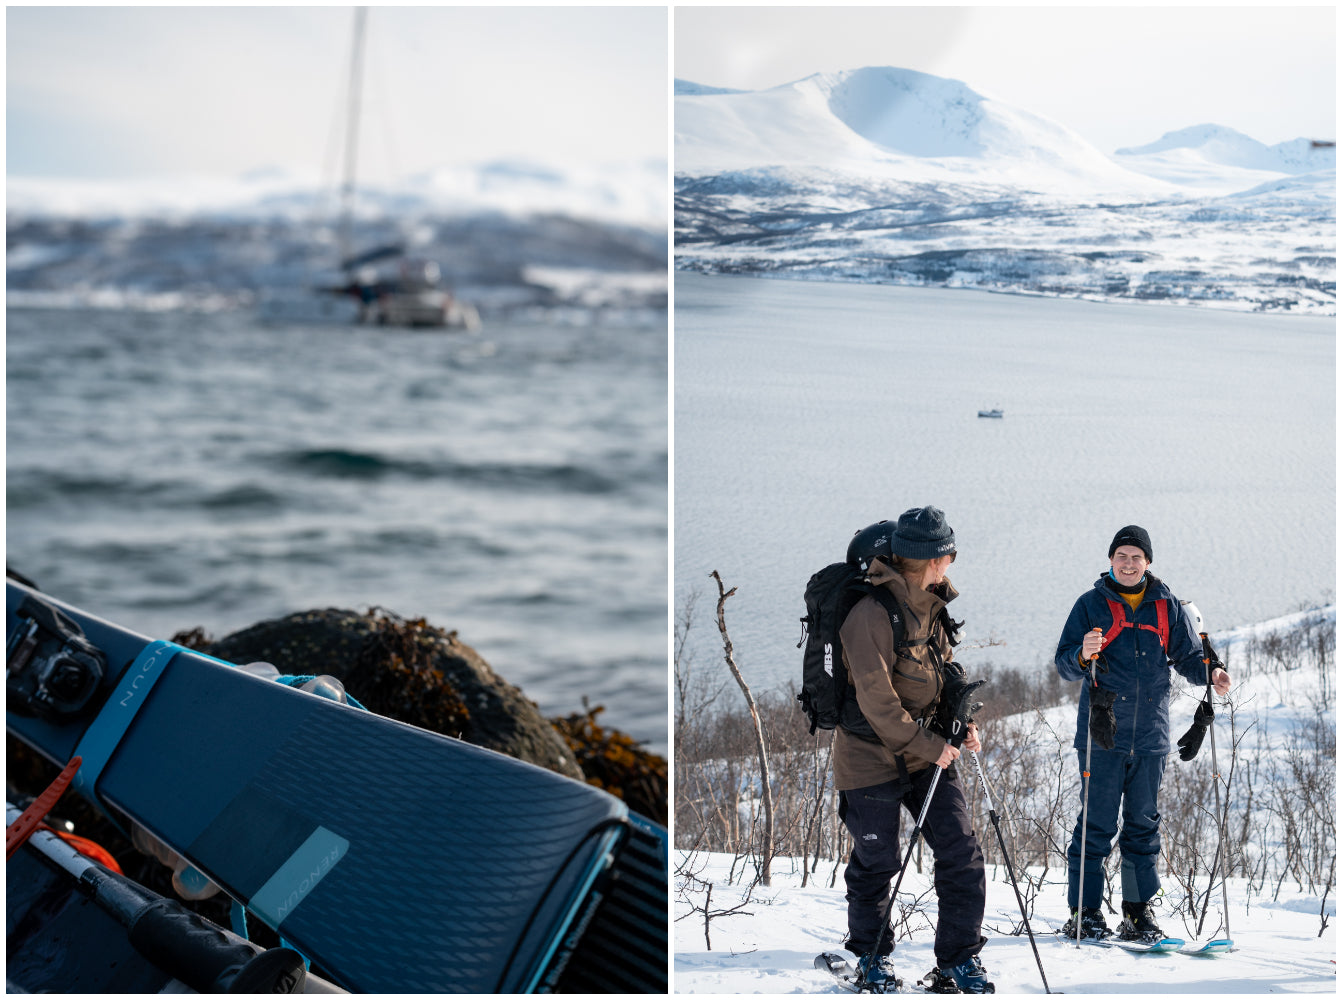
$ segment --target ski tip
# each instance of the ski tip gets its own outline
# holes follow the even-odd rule
[[[1189,946],[1180,949],[1182,954],[1209,956],[1224,954],[1234,950],[1232,939],[1212,939],[1200,945],[1195,943]]]

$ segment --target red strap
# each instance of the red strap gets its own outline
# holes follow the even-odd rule
[[[1108,645],[1125,628],[1138,628],[1155,632],[1159,639],[1162,650],[1167,650],[1169,631],[1167,602],[1163,599],[1156,601],[1157,621],[1156,626],[1131,622],[1127,618],[1128,606],[1124,601],[1106,598],[1110,608],[1113,621],[1105,636],[1104,645]]]
[[[58,776],[38,798],[33,801],[14,822],[7,827],[7,861],[23,845],[54,806],[68,786],[82,762],[82,757],[74,756]]]
[[[1123,627],[1131,625],[1126,618],[1126,603],[1110,598],[1106,598],[1111,611],[1112,621],[1110,628],[1105,634],[1102,648],[1111,644],[1121,631]]]

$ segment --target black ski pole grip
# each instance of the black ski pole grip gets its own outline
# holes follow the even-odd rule
[[[222,928],[174,900],[160,897],[138,912],[128,930],[131,943],[146,957],[184,983],[200,992],[285,993],[302,992],[306,973],[302,957],[291,949],[281,948],[266,950]]]

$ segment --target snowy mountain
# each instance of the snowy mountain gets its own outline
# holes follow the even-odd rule
[[[7,285],[9,305],[149,304],[201,308],[247,307],[270,292],[295,290],[339,281],[339,205],[335,190],[315,177],[275,168],[234,178],[182,177],[102,182],[11,177],[7,181]],[[623,307],[665,307],[666,164],[655,162],[596,167],[501,161],[437,169],[390,185],[361,187],[354,204],[354,247],[359,250],[395,242],[438,264],[446,284],[485,311],[602,303]]]
[[[950,285],[1037,294],[1191,302],[1237,309],[1284,309],[1331,314],[1335,308],[1335,155],[1302,139],[1269,148],[1229,129],[1201,125],[1107,157],[1074,132],[1046,118],[984,96],[960,82],[898,68],[875,67],[814,76],[759,92],[729,91],[677,80],[675,101],[676,261],[684,269],[841,280]]]
[[[866,68],[831,74],[822,74],[760,92],[722,92],[679,81],[676,104],[676,174],[700,175],[765,166],[859,172],[888,179],[1034,186],[1062,184],[1070,189],[1145,192],[1165,190],[1163,184],[1120,168],[1078,135],[1045,118],[984,97],[961,82],[896,68]]]

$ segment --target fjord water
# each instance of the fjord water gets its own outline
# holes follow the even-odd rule
[[[380,608],[453,630],[549,715],[582,710],[583,699],[607,708],[598,720],[666,751],[667,389],[665,313],[641,322],[573,325],[537,323],[492,324],[480,335],[364,328],[262,327],[243,313],[9,310],[7,343],[7,562],[56,597],[155,638],[199,626],[214,636],[312,607]]]
[[[1000,295],[970,291],[677,274],[675,286],[675,606],[698,594],[689,650],[699,671],[721,670],[722,644],[713,621],[715,569],[736,593],[724,603],[735,656],[747,679],[762,688],[780,688],[799,679],[802,594],[811,572],[843,557],[854,530],[926,503],[944,508],[960,550],[948,576],[961,593],[951,610],[967,623],[960,661],[1050,670],[1055,644],[1073,601],[1107,569],[1107,546],[1118,528],[1134,522],[1147,528],[1153,540],[1153,572],[1198,606],[1212,632],[1331,602],[1335,578],[1335,319]],[[991,407],[1005,411],[1001,420],[976,416]]]

